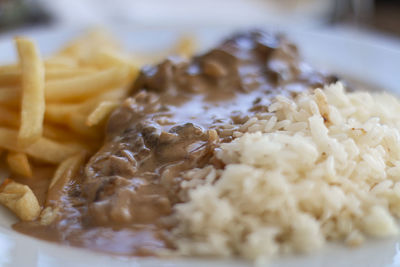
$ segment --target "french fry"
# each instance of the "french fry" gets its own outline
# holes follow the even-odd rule
[[[74,113],[69,117],[68,124],[69,128],[73,130],[75,132],[88,138],[89,138],[100,141],[102,136],[102,131],[101,129],[97,129],[93,127],[90,127],[86,125],[86,121],[87,117],[81,114]]]
[[[47,80],[62,79],[74,77],[91,74],[95,72],[95,68],[81,67],[70,68],[56,67],[48,67],[45,72],[45,79]],[[0,68],[0,85],[9,87],[14,86],[21,84],[22,78],[22,73],[20,69],[11,70],[7,71],[3,71],[2,72]],[[4,93],[0,93],[0,102],[4,102],[8,100],[3,97]],[[20,95],[20,88],[15,88],[14,92]],[[11,88],[0,88],[0,90],[9,89],[11,90]]]
[[[21,115],[20,129],[18,135],[18,145],[25,147],[33,143],[41,137],[43,129],[43,122],[45,109],[44,86],[44,67],[37,48],[33,42],[28,39],[16,38],[16,44],[18,52],[22,73],[22,92]]]
[[[98,106],[100,102],[106,101],[110,101],[119,102],[127,95],[126,88],[120,88],[109,91],[103,93],[96,96],[92,97],[85,101],[80,103],[50,103],[46,105],[45,119],[54,123],[68,125],[68,121],[71,115],[75,113],[78,113],[82,115],[88,115]]]
[[[77,135],[73,132],[68,130],[66,127],[58,126],[53,125],[49,123],[45,123],[43,127],[43,136],[47,138],[52,139],[56,141],[67,142],[75,141],[88,142],[81,136]],[[13,110],[8,108],[2,107],[0,105],[0,125],[3,125],[15,128],[19,127],[19,114]],[[61,121],[56,121],[59,122]]]
[[[80,62],[85,64],[85,59],[91,56],[92,53],[96,53],[99,49],[106,48],[118,49],[120,46],[111,35],[107,32],[103,30],[99,29],[94,29],[89,32],[85,35],[71,42],[60,51],[57,55],[73,57],[79,59],[84,62]]]
[[[74,58],[67,56],[55,56],[45,60],[44,64],[45,64],[46,69],[51,68],[58,68],[63,67],[74,68],[78,67],[78,62]]]
[[[92,110],[96,107],[97,101],[95,100],[87,100],[89,101],[77,104],[48,104],[46,108],[45,116],[46,120],[50,121],[54,123],[65,125],[70,125],[71,116],[86,116]]]
[[[86,143],[87,141],[82,136],[78,135],[70,130],[64,126],[59,125],[55,125],[48,123],[47,122],[44,126],[43,131],[43,136],[50,139],[61,142],[77,142]]]
[[[6,65],[0,66],[0,73],[9,72],[19,71],[20,70],[20,66],[17,64],[8,64],[10,65]]]
[[[102,101],[103,97],[105,98],[108,96],[103,96],[106,94],[101,94],[101,95],[89,99],[81,103],[79,103],[79,105],[77,109],[81,115],[87,115],[91,113],[91,111],[97,107],[98,103]],[[105,95],[109,95],[111,94],[107,94]]]
[[[50,224],[58,217],[59,213],[59,208],[57,207],[53,207],[49,206],[45,208],[44,208],[41,213],[40,216],[40,224],[43,225],[48,225]]]
[[[62,103],[64,104],[47,104],[46,106],[45,115],[45,119],[55,123],[63,124],[67,124],[68,121],[71,114],[75,112],[79,112],[80,110],[80,105],[78,104],[66,104]]]
[[[43,124],[43,136],[49,139],[62,142],[78,142],[87,143],[87,141],[82,137],[71,131],[65,127],[53,125],[49,123]],[[13,110],[6,108],[0,106],[0,125],[4,125],[15,128],[19,127],[19,114]],[[61,122],[60,120],[56,122]]]
[[[23,152],[32,157],[45,162],[56,164],[62,162],[65,158],[82,151],[76,147],[61,143],[42,137],[37,141],[33,144],[26,148],[22,148],[17,145],[17,136],[18,132],[15,130],[0,127],[0,147],[5,149],[17,152]]]
[[[181,56],[187,58],[191,57],[194,53],[196,48],[196,43],[194,37],[190,36],[184,36],[182,37],[181,37],[177,44],[175,53],[176,53]]]
[[[46,100],[51,101],[64,101],[81,99],[81,100],[114,88],[126,84],[129,76],[130,70],[128,67],[115,67],[110,69],[88,75],[68,79],[49,81],[46,84]]]
[[[79,38],[72,42],[59,52],[57,56],[66,57],[71,57],[76,59],[80,66],[94,66],[94,60],[97,56],[98,52],[105,48],[115,50],[120,48],[120,45],[111,38],[109,34],[103,31],[95,30],[97,31],[92,31],[80,38]]]
[[[91,74],[95,72],[95,69],[91,68],[47,68],[45,74],[46,80],[51,80],[64,79],[74,77]]]
[[[95,140],[83,139],[85,141],[74,141],[60,142],[60,143],[76,150],[77,151],[79,151],[87,153],[87,152],[92,153],[96,152],[99,146],[99,140]]]
[[[43,214],[41,221],[42,224],[47,224],[55,219],[54,208],[57,209],[57,204],[60,200],[65,194],[65,188],[70,181],[77,175],[81,167],[84,163],[86,156],[84,153],[81,153],[70,157],[66,159],[59,165],[54,174],[50,183],[46,200],[46,206],[51,208],[48,214]]]
[[[2,103],[15,106],[20,104],[18,102],[21,96],[21,92],[20,88],[13,87],[9,87],[7,88],[0,88],[0,103]]]
[[[0,125],[4,125],[12,127],[19,127],[20,115],[15,111],[9,108],[4,107],[0,106]]]
[[[78,154],[74,155],[66,159],[58,166],[52,179],[49,186],[49,196],[48,201],[50,197],[50,199],[55,199],[53,198],[55,197],[51,196],[51,192],[54,188],[58,192],[78,173],[79,169],[84,162],[86,156],[83,152]]]
[[[19,174],[26,177],[32,177],[32,170],[28,160],[27,154],[19,152],[14,152],[10,151],[7,155],[7,162],[10,169],[13,173]]]
[[[129,83],[127,86],[118,88],[110,91],[104,92],[103,94],[99,94],[97,97],[93,97],[99,102],[100,101],[110,100],[111,101],[119,101],[123,100],[127,96],[131,85]]]
[[[118,66],[124,66],[129,67],[131,72],[131,76],[134,77],[139,73],[139,69],[137,65],[133,63],[134,61],[128,59],[129,57],[118,52],[114,50],[108,49],[103,49],[93,56],[93,64],[102,69],[111,68],[109,67]]]
[[[16,64],[12,64],[8,65],[0,66],[0,84],[4,86],[14,85],[19,84],[21,80],[20,77],[21,72],[20,70],[20,66]]]
[[[16,69],[17,70],[5,70],[0,72],[0,85],[5,86],[15,85],[20,83],[21,80],[20,71]]]
[[[59,163],[66,158],[71,155],[82,151],[82,147],[78,147],[53,141],[45,138],[40,138],[36,143],[25,149],[25,152],[29,155],[37,159],[47,162],[56,164]]]
[[[10,179],[6,179],[0,187],[0,203],[7,207],[23,221],[32,221],[39,217],[41,210],[38,200],[32,191],[28,186],[15,182]]]
[[[90,127],[97,125],[101,123],[107,119],[110,114],[118,105],[118,103],[114,101],[103,101],[90,113],[86,121],[86,125]]]
[[[92,97],[84,102],[79,109],[81,112],[89,114],[95,108],[96,108],[99,103],[105,101],[112,101],[119,102],[121,101],[127,96],[129,87],[123,87],[121,88],[115,89],[108,91],[105,92],[96,96]]]

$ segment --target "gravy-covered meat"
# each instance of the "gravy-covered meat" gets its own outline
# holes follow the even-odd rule
[[[233,36],[211,51],[189,61],[170,57],[158,65],[145,67],[131,90],[131,95],[111,116],[107,125],[105,145],[90,160],[84,170],[67,189],[68,193],[59,204],[60,214],[54,222],[47,226],[40,226],[38,222],[16,224],[16,229],[26,232],[36,229],[35,234],[39,237],[113,253],[143,255],[156,253],[160,249],[169,247],[166,237],[170,226],[165,219],[171,214],[173,205],[180,201],[178,194],[182,172],[210,164],[222,164],[214,158],[214,152],[221,142],[230,142],[233,138],[232,133],[252,115],[265,111],[272,97],[278,94],[291,96],[305,90],[325,84],[330,78],[312,69],[299,58],[297,48],[283,37],[256,31]]]

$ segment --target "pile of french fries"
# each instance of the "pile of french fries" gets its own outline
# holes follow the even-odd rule
[[[6,152],[5,159],[12,174],[35,180],[32,165],[44,163],[58,165],[49,187],[46,205],[54,205],[57,201],[54,188],[59,190],[78,172],[86,157],[92,153],[101,145],[104,123],[110,113],[127,94],[127,90],[138,74],[138,66],[129,60],[129,56],[124,55],[116,42],[103,32],[95,31],[76,40],[48,59],[43,59],[34,41],[27,38],[19,37],[14,40],[18,56],[18,64],[0,66],[0,149]],[[0,188],[0,202],[11,210],[22,220],[36,220],[41,212],[41,208],[36,197],[30,188],[7,178]]]
[[[79,171],[85,160],[101,146],[104,130],[104,125],[109,115],[127,95],[130,87],[137,76],[140,66],[156,59],[149,57],[146,63],[145,57],[130,55],[122,51],[118,43],[109,35],[103,31],[92,31],[71,43],[47,59],[43,59],[34,41],[27,38],[19,37],[14,40],[18,56],[18,64],[0,66],[0,151],[5,153],[4,157],[12,176],[16,175],[26,177],[26,179],[35,179],[34,165],[46,163],[58,166],[49,184],[46,202],[41,206],[33,192],[29,187],[10,178],[3,181],[0,187],[0,203],[9,208],[22,220],[28,221],[38,219],[46,225],[55,217],[54,212],[60,199],[60,192]],[[193,53],[194,47],[193,38],[183,37],[175,47],[166,52],[188,57]],[[158,58],[166,56],[160,52]]]

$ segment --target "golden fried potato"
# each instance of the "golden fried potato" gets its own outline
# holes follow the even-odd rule
[[[44,88],[45,79],[44,74],[44,66],[34,42],[28,39],[22,38],[16,38],[15,40],[18,52],[22,74],[22,87],[21,120],[18,136],[18,144],[23,147],[26,147],[32,144],[42,136],[45,107]]]
[[[6,179],[0,187],[0,203],[7,207],[23,221],[32,221],[39,217],[41,210],[38,200],[32,191],[28,186],[15,182],[10,179]]]
[[[55,80],[46,82],[46,101],[58,101],[81,100],[103,92],[126,84],[130,74],[130,69],[127,67],[113,67],[113,68],[97,72],[96,73],[67,79]]]
[[[19,174],[26,177],[32,177],[32,169],[29,163],[27,155],[24,153],[18,152],[14,152],[10,151],[7,155],[7,162],[10,169],[13,173]]]
[[[61,162],[65,159],[72,155],[82,151],[81,149],[76,147],[77,146],[72,146],[58,142],[42,137],[37,141],[33,144],[25,148],[22,148],[17,145],[17,131],[7,128],[0,128],[0,147],[8,150],[18,152],[22,152],[34,158],[45,162],[52,163],[56,164]]]
[[[114,109],[118,106],[118,102],[112,101],[103,101],[93,110],[87,118],[86,123],[86,125],[90,127],[96,125],[100,124],[105,121]]]

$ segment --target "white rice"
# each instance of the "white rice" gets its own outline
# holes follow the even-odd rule
[[[175,216],[179,223],[173,232],[173,239],[181,255],[220,256],[237,256],[259,261],[267,259],[276,254],[313,251],[320,248],[328,241],[341,240],[350,245],[360,245],[367,236],[384,237],[396,235],[399,229],[396,220],[400,215],[400,102],[394,97],[387,94],[372,94],[365,92],[346,93],[341,82],[299,96],[293,100],[279,96],[268,109],[272,114],[254,117],[242,126],[240,131],[235,133],[236,139],[230,143],[223,144],[216,156],[226,164],[224,170],[217,170],[211,166],[190,171],[186,175],[192,178],[181,185],[188,190],[187,202],[175,206]]]

